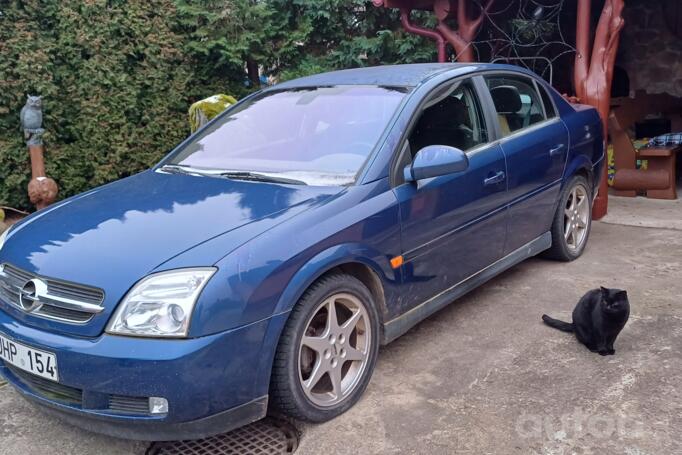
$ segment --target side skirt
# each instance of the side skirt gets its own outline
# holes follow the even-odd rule
[[[382,344],[387,344],[405,333],[416,324],[448,305],[454,300],[464,295],[508,269],[521,262],[542,252],[551,247],[552,242],[551,233],[547,232],[473,275],[465,279],[448,289],[433,297],[407,312],[395,318],[384,325]]]

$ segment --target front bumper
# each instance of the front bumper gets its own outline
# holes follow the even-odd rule
[[[21,325],[0,309],[0,332],[17,342],[56,354],[60,380],[58,387],[64,386],[71,398],[65,401],[62,395],[49,393],[50,387],[38,387],[18,371],[0,362],[0,372],[22,395],[72,423],[85,429],[128,439],[154,440],[193,439],[229,430],[264,417],[267,405],[267,382],[261,379],[262,359],[270,354],[262,351],[268,328],[276,318],[267,319],[236,329],[205,337],[183,340],[162,340],[103,335],[94,339],[77,338],[46,332]],[[112,397],[136,398],[164,397],[169,403],[168,413],[159,415],[112,407]]]

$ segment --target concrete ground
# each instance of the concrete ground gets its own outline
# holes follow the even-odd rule
[[[298,454],[468,454],[682,454],[682,353],[682,225],[682,204],[660,203],[664,210],[650,210],[652,201],[611,198],[611,212],[605,222],[595,222],[587,251],[581,259],[569,264],[533,259],[517,266],[422,323],[380,352],[379,362],[366,394],[354,408],[336,420],[322,425],[301,425],[302,438]],[[24,401],[9,386],[0,387],[0,454],[143,454],[144,444],[101,437],[70,427],[42,414]],[[600,285],[628,289],[632,308],[630,320],[616,344],[616,356],[603,357],[589,352],[570,335],[545,327],[539,320],[543,312],[569,320],[571,310],[582,294]],[[646,214],[640,220],[630,216],[641,211]]]

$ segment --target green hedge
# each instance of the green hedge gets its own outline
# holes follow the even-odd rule
[[[420,38],[399,32],[398,13],[372,7],[369,0],[142,0],[88,0],[69,2],[58,0],[0,1],[0,204],[31,210],[26,191],[31,169],[20,129],[19,113],[27,94],[43,95],[47,172],[60,184],[60,199],[143,170],[158,160],[189,133],[187,110],[193,102],[219,92],[241,97],[247,92],[244,60],[250,59],[270,73],[284,79],[333,68],[371,64],[433,60],[434,45]]]
[[[216,81],[200,81],[193,72],[193,63],[182,51],[184,37],[173,30],[176,14],[173,2],[168,0],[62,2],[57,1],[22,0],[0,5],[0,205],[30,208],[26,193],[30,170],[27,152],[20,130],[19,114],[27,93],[43,95],[44,103],[48,175],[59,181],[61,198],[137,172],[154,163],[189,133],[187,110],[190,104],[219,86]],[[230,81],[225,81],[221,91],[230,91]]]

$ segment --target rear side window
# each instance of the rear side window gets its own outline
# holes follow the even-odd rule
[[[540,92],[545,109],[546,117],[548,118],[552,118],[556,117],[556,113],[554,105],[548,92],[542,85],[538,84],[537,85]]]
[[[509,76],[490,76],[485,78],[494,103],[501,132],[506,136],[546,120],[541,99],[532,80],[523,77]]]

